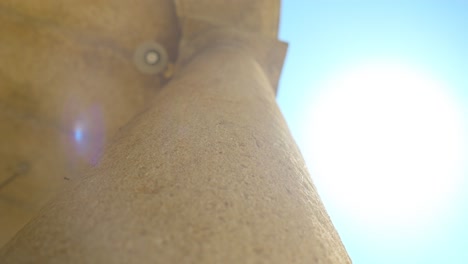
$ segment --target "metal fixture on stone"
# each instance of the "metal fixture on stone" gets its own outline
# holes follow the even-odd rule
[[[149,41],[141,44],[136,48],[134,55],[134,62],[138,70],[143,73],[148,74],[157,74],[162,73],[165,69],[168,63],[168,55],[165,48],[161,45],[153,41]]]

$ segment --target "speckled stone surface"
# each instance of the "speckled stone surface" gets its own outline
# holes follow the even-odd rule
[[[180,54],[173,77],[154,97],[148,98],[148,108],[132,118],[116,135],[106,147],[101,158],[81,176],[76,177],[28,224],[0,251],[1,263],[352,263],[349,258],[316,192],[299,151],[276,104],[275,91],[287,45],[276,40],[279,5],[277,1],[239,1],[240,8],[228,0],[216,2],[206,1],[174,1],[182,36],[178,50]],[[20,172],[27,170],[23,164],[13,169]]]
[[[142,42],[153,40],[165,46],[173,62],[176,58],[179,39],[179,29],[174,4],[171,0],[104,1],[100,0],[77,0],[64,2],[60,0],[28,1],[5,0],[0,3],[0,137],[0,246],[10,239],[12,235],[37,213],[50,197],[80,174],[80,170],[96,160],[98,154],[113,135],[134,116],[143,110],[165,81],[160,75],[146,75],[137,70],[132,59],[135,48]],[[80,129],[81,142],[76,142],[73,134]]]

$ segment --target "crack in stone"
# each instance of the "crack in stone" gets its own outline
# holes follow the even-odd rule
[[[12,182],[18,177],[25,174],[29,171],[30,165],[29,167],[29,163],[25,162],[20,162],[11,176],[6,179],[2,182],[0,182],[0,190],[1,190],[7,186]]]

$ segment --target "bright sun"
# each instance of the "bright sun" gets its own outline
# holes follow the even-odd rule
[[[410,228],[437,216],[451,203],[461,176],[463,140],[461,112],[455,101],[441,84],[424,74],[403,65],[393,63],[370,63],[349,71],[330,81],[312,106],[310,114],[311,122],[308,128],[308,136],[310,141],[311,173],[322,196],[328,205],[344,212],[360,224],[392,229],[405,227]]]

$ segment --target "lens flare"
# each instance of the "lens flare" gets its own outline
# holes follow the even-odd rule
[[[75,148],[74,151],[78,158],[83,159],[92,164],[97,164],[100,158],[105,140],[105,125],[103,115],[100,107],[95,106],[88,109],[83,109],[77,117],[71,133],[74,143]]]
[[[353,221],[367,227],[373,227],[383,230],[412,230],[423,227],[435,221],[441,221],[445,211],[454,203],[463,172],[463,155],[464,137],[461,108],[443,85],[426,74],[400,64],[392,63],[373,63],[364,65],[348,72],[329,82],[323,92],[314,103],[310,113],[311,122],[308,128],[310,138],[311,170],[315,182],[327,206],[342,212]]]
[[[80,143],[83,141],[83,131],[81,127],[80,126],[76,126],[78,127],[75,127],[74,132],[73,131],[75,142],[79,144]]]

